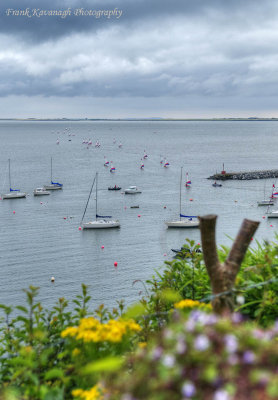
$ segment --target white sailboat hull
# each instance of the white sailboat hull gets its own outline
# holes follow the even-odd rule
[[[50,192],[45,190],[44,188],[39,188],[35,189],[33,193],[35,197],[36,196],[50,195]]]
[[[274,205],[274,202],[271,200],[261,200],[263,201],[259,201],[257,202],[258,206],[265,206]]]
[[[13,192],[5,194],[2,195],[2,199],[13,199],[26,198],[26,193],[18,192]]]
[[[267,213],[267,218],[278,218],[278,209],[277,211],[273,211],[269,213]]]
[[[187,220],[179,220],[175,221],[166,221],[165,224],[170,228],[195,228],[199,227],[199,221]]]
[[[115,228],[120,227],[120,222],[117,220],[106,220],[100,219],[102,220],[97,220],[85,223],[82,224],[83,229],[104,229]]]
[[[63,187],[58,185],[52,184],[48,185],[44,185],[44,189],[47,190],[61,190],[62,188]]]

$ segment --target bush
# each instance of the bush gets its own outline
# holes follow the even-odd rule
[[[144,348],[138,350],[135,354],[128,357],[124,367],[108,378],[105,385],[107,399],[114,400],[170,400],[190,399],[195,400],[275,400],[278,396],[278,378],[277,374],[278,356],[278,323],[271,329],[266,330],[260,329],[253,323],[242,323],[240,314],[234,314],[230,321],[199,310],[193,310],[186,319],[179,313],[175,312],[173,316],[174,322],[170,324]]]
[[[247,252],[236,280],[235,289],[233,296],[236,309],[249,318],[256,321],[263,326],[269,326],[274,322],[278,315],[278,244],[265,242],[261,246],[257,241],[257,249],[250,248]],[[202,253],[199,253],[200,249],[200,245],[196,245],[194,241],[187,240],[186,244],[176,258],[172,261],[165,262],[163,272],[156,271],[156,274],[148,282],[148,288],[142,302],[149,314],[158,315],[168,311],[173,307],[174,300],[165,300],[164,292],[170,290],[183,299],[190,299],[208,302],[211,300],[211,291],[210,282],[203,259]],[[221,262],[226,259],[229,252],[229,248],[222,246],[217,253]],[[157,327],[160,324],[154,322],[153,326]]]

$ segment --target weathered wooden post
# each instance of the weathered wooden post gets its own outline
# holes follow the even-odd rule
[[[232,312],[234,306],[231,291],[234,285],[237,274],[239,271],[241,264],[251,240],[258,227],[259,222],[246,219],[244,219],[241,227],[228,256],[223,265],[219,261],[217,253],[215,235],[215,230],[217,215],[208,215],[199,217],[200,225],[201,237],[204,259],[205,263],[211,283],[213,296],[225,292],[231,292],[217,297],[212,300],[212,304],[214,311],[220,314],[228,314]]]

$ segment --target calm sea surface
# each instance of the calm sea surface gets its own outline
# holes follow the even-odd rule
[[[231,245],[229,236],[234,238],[244,217],[261,221],[256,239],[273,239],[278,227],[278,221],[263,219],[266,207],[257,207],[256,202],[271,194],[271,188],[275,180],[225,181],[222,188],[212,188],[212,181],[205,179],[211,174],[221,171],[223,162],[227,171],[234,171],[278,168],[278,122],[272,122],[111,122],[25,122],[1,121],[0,126],[0,192],[5,193],[9,191],[8,174],[8,159],[11,159],[12,187],[21,189],[29,194],[26,199],[0,201],[1,243],[0,263],[1,269],[0,292],[0,303],[19,305],[25,299],[22,290],[31,284],[40,287],[40,299],[45,306],[52,306],[60,296],[70,300],[80,293],[81,283],[89,284],[93,307],[103,303],[109,307],[115,306],[117,300],[124,299],[128,304],[138,300],[141,286],[132,282],[136,280],[146,280],[173,255],[171,248],[178,248],[184,244],[187,237],[199,241],[199,229],[168,229],[163,221],[178,217],[180,168],[189,173],[192,184],[191,189],[182,188],[182,213],[201,216],[212,212],[218,214],[217,231],[218,244]],[[121,221],[121,229],[79,231],[78,229],[96,171],[99,171],[99,214],[112,215]],[[33,197],[33,189],[50,182],[50,162],[53,157],[53,180],[64,184],[63,191],[52,192],[50,196]],[[130,196],[107,190],[108,186],[117,184],[124,189],[131,185],[136,185],[142,190],[142,194]],[[95,203],[93,194],[84,220],[93,220]],[[113,175],[103,166],[105,157],[114,164],[116,171]],[[140,170],[140,162],[145,150],[148,155],[144,170]],[[171,166],[165,169],[160,163],[161,156],[166,157]],[[90,138],[94,144],[88,148],[82,141]],[[100,141],[101,147],[95,148],[96,140]],[[55,276],[55,284],[50,283],[51,276]],[[130,209],[134,205],[139,205],[140,209]],[[113,267],[116,260],[119,267]]]

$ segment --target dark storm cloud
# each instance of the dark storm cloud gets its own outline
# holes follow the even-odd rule
[[[64,1],[54,0],[50,2],[46,0],[2,0],[0,7],[0,33],[17,35],[29,41],[41,41],[50,40],[78,32],[95,31],[115,24],[117,26],[122,25],[131,26],[138,23],[144,25],[144,22],[152,20],[154,25],[159,24],[159,19],[173,19],[173,23],[176,16],[182,16],[189,19],[198,17],[198,19],[205,18],[221,24],[237,23],[244,24],[248,23],[249,17],[258,22],[260,19],[272,14],[272,10],[276,7],[273,1],[266,0],[262,2],[258,0],[232,0],[226,2],[222,0],[151,0],[119,0],[115,1],[109,0],[72,0]],[[88,11],[110,10],[120,9],[122,13],[120,18],[111,15],[109,19],[104,16],[86,16],[81,13]],[[65,17],[57,16],[39,16],[41,11],[49,12],[57,10],[67,10],[70,9],[70,14]],[[25,16],[17,16],[15,12],[28,10]]]
[[[232,96],[246,97],[260,95],[271,96],[278,91],[278,61],[277,46],[278,6],[274,1],[244,0],[186,0],[147,0],[90,1],[82,0],[57,1],[33,0],[2,0],[0,7],[0,98],[11,95],[71,97],[84,96],[92,97],[128,98],[135,97],[148,98],[194,96],[217,96],[225,98]],[[120,10],[123,14],[118,18],[114,16],[76,16],[72,13],[77,9],[90,10]],[[33,9],[47,11],[71,9],[71,16],[32,16]],[[8,9],[26,11],[31,15],[15,16]]]

